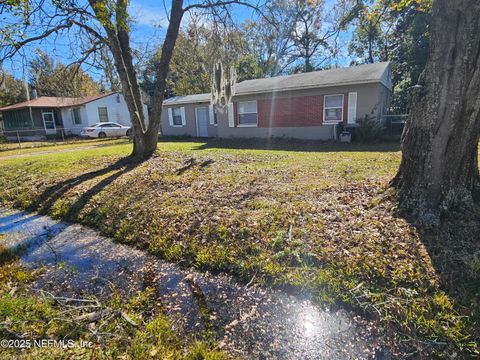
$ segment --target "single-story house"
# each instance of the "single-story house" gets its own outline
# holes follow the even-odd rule
[[[367,115],[381,121],[387,110],[392,89],[390,64],[386,61],[382,63],[370,64],[284,76],[242,81],[234,85],[231,103],[223,107],[211,104],[211,97],[210,93],[173,97],[164,101],[161,122],[161,133],[168,136],[183,135],[199,137],[241,138],[258,138],[279,137],[318,140],[326,140],[336,138],[336,125],[341,122],[346,126],[356,126],[356,120]]]
[[[63,131],[65,135],[79,135],[82,128],[101,122],[115,122],[127,126],[131,125],[129,112],[122,93],[109,93],[94,96],[78,97],[50,97],[42,96],[31,100],[1,108],[3,123],[3,129],[7,137],[13,137],[18,135],[23,138],[35,139],[58,134]],[[147,106],[144,105],[144,111],[148,120]]]

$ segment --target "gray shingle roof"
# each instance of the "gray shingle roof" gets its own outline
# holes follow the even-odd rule
[[[163,101],[163,105],[182,104],[189,103],[193,103],[210,102],[211,94],[209,93],[202,93],[204,94],[199,94],[182,96],[178,96],[167,99]]]
[[[370,83],[383,83],[387,88],[391,89],[391,83],[389,67],[389,62],[380,62],[382,63],[368,64],[355,66],[344,68],[339,68],[285,76],[248,80],[235,84],[234,95],[243,95],[281,91],[314,88]],[[194,95],[179,96],[168,99],[163,102],[164,105],[195,103],[210,102],[211,93],[206,93]]]
[[[306,73],[285,76],[281,76],[261,79],[247,80],[236,84],[235,89],[235,95],[243,95],[276,91],[292,90],[354,84],[364,83],[379,82],[383,83],[386,87],[391,88],[388,68],[390,63],[386,62],[370,64],[328,70],[324,70]]]

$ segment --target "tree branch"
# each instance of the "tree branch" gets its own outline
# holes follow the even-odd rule
[[[197,4],[193,4],[186,7],[182,10],[185,12],[195,8],[200,9],[207,9],[209,8],[225,6],[234,4],[241,5],[257,10],[260,8],[257,6],[253,5],[248,2],[247,2],[240,0],[228,0],[224,1],[216,1],[212,2],[208,1],[205,3]]]
[[[84,29],[88,32],[94,36],[98,39],[105,43],[107,42],[107,39],[103,36],[96,30],[92,27],[84,23],[82,23],[76,20],[72,19],[71,21],[76,25]]]
[[[8,51],[5,55],[0,58],[0,62],[8,58],[10,58],[17,54],[20,49],[24,46],[32,42],[38,41],[46,38],[52,34],[62,30],[70,28],[73,24],[70,20],[65,24],[60,24],[50,29],[39,35],[31,37],[27,39],[18,42],[10,46],[12,50]]]

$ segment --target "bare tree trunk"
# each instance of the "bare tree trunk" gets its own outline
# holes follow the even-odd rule
[[[121,87],[119,83],[119,79],[117,79],[116,75],[116,69],[114,64],[110,55],[109,49],[106,47],[102,47],[99,52],[100,61],[100,65],[105,75],[105,77],[109,85],[111,91],[116,92],[121,92]]]
[[[178,36],[180,25],[183,15],[183,0],[173,0],[170,15],[170,20],[165,40],[162,47],[162,52],[156,79],[153,110],[147,126],[143,109],[141,94],[133,62],[129,38],[127,4],[127,0],[117,0],[115,10],[115,25],[104,14],[104,0],[90,0],[91,5],[107,33],[108,43],[112,53],[122,86],[122,90],[129,110],[133,131],[133,149],[132,156],[138,159],[146,159],[152,156],[157,147],[163,98],[166,85],[166,79],[174,47]]]
[[[116,68],[122,85],[122,90],[129,112],[132,124],[134,144],[132,156],[139,158],[143,157],[143,153],[145,146],[144,131],[145,117],[143,111],[143,105],[141,97],[140,88],[135,73],[129,39],[127,1],[123,0],[117,0],[115,8],[115,24],[104,14],[105,4],[103,0],[90,0],[90,4],[95,12],[96,16],[102,24],[107,34],[108,45],[112,53]]]
[[[468,208],[473,206],[479,183],[478,158],[478,146],[480,130],[480,2],[476,0],[436,0],[433,5],[431,27],[431,46],[429,60],[419,82],[420,86],[412,98],[411,110],[402,139],[402,160],[398,173],[392,183],[397,189],[401,206],[415,214],[418,223],[424,225],[438,225],[442,212],[455,208]]]
[[[373,52],[373,35],[372,33],[373,31],[371,23],[368,28],[368,62],[373,64],[374,63]]]
[[[156,76],[156,86],[154,90],[153,101],[153,106],[151,115],[150,124],[146,133],[146,144],[144,153],[147,157],[151,156],[156,149],[158,141],[158,135],[160,128],[160,121],[162,110],[162,105],[166,86],[166,82],[170,63],[175,45],[179,32],[181,21],[184,13],[183,4],[183,0],[172,0],[169,24],[164,42],[162,47],[162,51]]]

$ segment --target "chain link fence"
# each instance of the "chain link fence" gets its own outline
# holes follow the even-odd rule
[[[0,129],[0,151],[25,148],[32,148],[45,146],[69,144],[90,141],[99,141],[98,139],[84,138],[68,134],[62,129],[56,129],[55,132],[50,132],[38,130],[21,130],[9,131]]]

